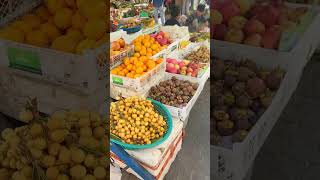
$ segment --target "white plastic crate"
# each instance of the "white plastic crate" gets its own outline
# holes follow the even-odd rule
[[[127,45],[125,46],[129,46],[129,48],[122,52],[121,52],[118,54],[110,57],[110,68],[113,68],[121,64],[123,61],[125,57],[129,57],[133,56],[134,52],[134,50],[133,45]]]
[[[42,48],[20,43],[4,40],[0,40],[0,66],[18,74],[35,79],[57,84],[57,85],[61,85],[66,87],[80,90],[88,94],[92,93],[96,90],[99,83],[105,82],[107,66],[107,55],[108,53],[106,44],[99,48],[87,51],[82,55],[66,53],[46,48]],[[23,15],[28,12],[34,10],[32,9],[43,2],[39,0],[26,0],[22,3],[16,4],[11,1],[13,3],[0,3],[2,5],[0,10],[11,9],[0,21],[0,25],[4,26],[13,20]]]
[[[164,105],[169,111],[173,117],[178,119],[184,122],[185,121],[186,121],[189,115],[192,108],[197,100],[203,89],[203,88],[204,87],[199,84],[195,94],[194,95],[190,100],[185,107],[182,107],[180,108],[167,105],[164,104]],[[166,76],[160,81],[163,81],[171,79],[173,77],[175,77],[180,80],[187,80],[194,83],[198,83],[196,79],[189,79],[185,76],[177,76],[174,74],[166,73]]]
[[[159,76],[165,72],[165,61],[160,62],[162,63],[156,65],[156,67],[151,70],[147,72],[143,75],[135,79],[121,76],[111,74],[110,77],[110,83],[114,84],[114,85],[136,91],[143,91],[155,78],[155,76]]]
[[[299,81],[301,73],[297,73],[296,69],[293,69],[287,62],[292,59],[283,59],[284,56],[278,56],[274,53],[265,55],[266,54],[261,55],[261,51],[251,51],[248,54],[245,45],[244,47],[235,49],[232,48],[218,49],[214,51],[216,56],[223,59],[237,60],[248,59],[255,61],[260,67],[271,68],[275,68],[279,66],[285,70],[286,70],[286,74],[270,106],[250,131],[248,135],[243,142],[233,144],[232,150],[217,146],[211,146],[211,169],[214,179],[219,180],[243,180],[249,169],[252,165],[256,156],[279,117],[291,97],[292,94],[295,90]],[[304,68],[301,66],[300,70]],[[293,64],[296,61],[292,61]]]

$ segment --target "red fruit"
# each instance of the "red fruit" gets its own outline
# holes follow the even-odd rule
[[[267,9],[264,9],[261,13],[257,14],[257,19],[259,20],[268,27],[270,27],[277,24],[280,13],[280,11],[276,8],[270,5],[265,8]]]
[[[244,32],[249,35],[252,34],[258,33],[259,34],[263,34],[265,31],[265,25],[258,20],[254,18],[251,18],[246,24],[244,28]]]
[[[219,24],[215,26],[214,35],[213,33],[213,38],[219,40],[223,40],[227,31],[227,26],[224,24]]]
[[[279,30],[279,26],[274,26],[270,28],[266,30],[267,31],[263,34],[262,41],[262,46],[265,48],[273,49],[277,49],[279,44],[279,42],[281,35],[281,31]]]
[[[233,17],[241,14],[241,13],[240,9],[236,3],[232,2],[231,3],[221,8],[220,11],[223,16],[223,22],[226,23],[230,20],[229,19]]]
[[[184,67],[185,66],[184,62],[179,62],[178,64],[180,68]]]

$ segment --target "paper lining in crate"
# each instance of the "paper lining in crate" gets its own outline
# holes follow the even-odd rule
[[[134,96],[143,97],[147,97],[148,93],[148,92],[152,86],[154,86],[159,83],[161,79],[165,76],[165,75],[164,71],[163,73],[159,73],[159,75],[153,77],[155,78],[150,82],[151,83],[146,85],[143,90],[139,91],[137,91],[121,87],[111,84],[110,87],[110,97],[114,99],[115,99],[120,96],[125,98]]]
[[[125,46],[130,46],[124,51],[123,51],[116,55],[110,57],[110,67],[113,68],[119,65],[123,62],[123,60],[125,57],[129,57],[133,56],[134,52],[134,48],[133,45],[127,45]]]
[[[231,149],[224,148],[219,146],[211,146],[211,169],[213,176],[216,180],[243,180],[247,172],[252,165],[257,154],[264,143],[268,135],[277,121],[290,98],[293,93],[294,92],[298,82],[296,82],[297,74],[285,61],[287,61],[276,56],[272,58],[272,55],[262,56],[258,51],[247,54],[243,53],[244,51],[229,49],[224,49],[224,51],[215,51],[217,57],[222,59],[235,60],[237,61],[247,59],[255,61],[259,67],[270,68],[275,68],[279,66],[284,69],[286,73],[281,85],[273,99],[271,104],[269,107],[253,127],[243,142],[239,143],[234,143]]]
[[[112,74],[110,76],[110,80],[111,84],[121,87],[130,89],[136,91],[142,91],[147,87],[149,87],[149,84],[154,80],[155,76],[159,76],[165,72],[165,61],[162,61],[161,63],[156,66],[151,70],[147,72],[143,75],[137,78],[130,78],[116,75]]]
[[[190,100],[185,107],[179,107],[181,108],[171,106],[164,104],[164,105],[169,111],[173,117],[185,122],[189,115],[192,108],[197,100],[203,89],[203,88],[204,87],[199,84],[195,94],[193,96]],[[187,80],[194,83],[198,83],[196,79],[188,79],[188,77],[184,76],[176,76],[176,74],[166,73],[166,74],[162,80],[160,81],[163,81],[171,79],[173,77],[175,77],[180,80]]]
[[[173,122],[173,130],[171,134],[167,140],[162,144],[154,148],[134,151],[130,150],[126,150],[131,156],[135,159],[149,172],[158,180],[162,180],[169,170],[172,163],[174,161],[177,154],[181,149],[183,134],[183,125],[181,121],[174,119]],[[126,168],[127,167],[114,153],[110,152],[111,159],[118,165],[122,168]],[[130,169],[126,169],[126,170],[141,179],[134,171]]]

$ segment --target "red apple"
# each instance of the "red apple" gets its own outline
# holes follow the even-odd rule
[[[175,69],[175,65],[172,63],[167,63],[166,66],[166,70],[168,71],[172,71],[170,70]]]
[[[252,34],[245,38],[244,43],[245,44],[258,47],[261,47],[261,42],[262,38],[261,35],[256,33],[257,34]]]
[[[188,72],[187,75],[188,76],[192,76],[192,72]]]
[[[223,40],[227,31],[227,26],[224,24],[219,24],[215,26],[214,34],[213,35],[214,39],[221,40]]]
[[[237,43],[241,43],[242,42],[244,38],[244,34],[241,30],[233,29],[229,29],[227,33],[226,32],[225,40],[231,42]]]
[[[257,33],[262,34],[265,32],[265,25],[258,20],[254,18],[251,18],[246,24],[244,27],[244,32],[248,35]]]
[[[188,73],[192,73],[193,71],[193,69],[192,68],[188,68],[187,71]]]
[[[199,72],[192,72],[191,76],[194,77],[196,77],[198,73]]]

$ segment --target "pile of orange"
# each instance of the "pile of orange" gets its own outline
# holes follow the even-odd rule
[[[149,58],[154,55],[158,53],[162,50],[166,48],[166,46],[161,46],[154,38],[149,35],[141,35],[134,40],[133,41],[135,53],[134,56],[138,58],[142,56],[146,56]]]
[[[149,58],[146,56],[143,56],[139,57],[135,57],[125,58],[122,64],[115,68],[111,71],[111,74],[115,75],[122,76],[130,78],[137,78],[141,76],[147,72],[151,70],[157,66],[157,64],[160,64],[163,60],[162,58],[156,59],[158,60],[153,60]]]

